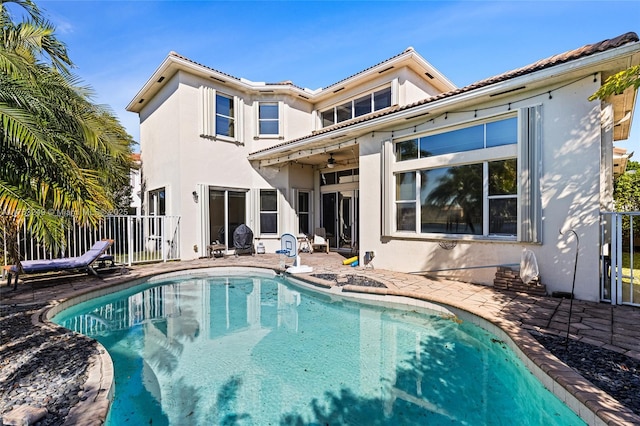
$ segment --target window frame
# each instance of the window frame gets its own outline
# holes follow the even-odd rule
[[[243,99],[237,96],[217,91],[214,87],[202,85],[199,87],[200,99],[198,110],[199,136],[206,139],[225,142],[238,143],[244,139],[243,122],[243,117],[244,103]],[[221,114],[217,109],[218,97],[224,98],[229,101],[233,115]],[[232,125],[231,130],[234,135],[230,136],[221,132],[217,122],[218,118],[228,120]]]
[[[274,236],[279,235],[279,192],[277,189],[269,188],[264,188],[259,190],[258,197],[258,213],[259,232],[261,236]],[[263,193],[267,192],[272,192],[275,199],[275,210],[263,210]],[[266,232],[263,228],[263,215],[275,216],[275,230],[272,232]]]
[[[236,140],[236,104],[235,97],[230,95],[225,94],[220,92],[215,92],[215,106],[214,110],[215,122],[215,137],[221,137]],[[218,98],[222,98],[228,100],[231,106],[230,111],[231,115],[226,115],[221,113],[217,108],[218,104]],[[231,123],[230,129],[233,134],[227,134],[221,133],[218,124],[218,117],[227,120]]]
[[[270,100],[266,100],[262,101],[258,101],[256,104],[256,139],[283,139],[284,135],[283,110],[284,110],[282,101]],[[260,107],[265,104],[275,105],[277,108],[277,118],[273,119],[260,117]],[[261,133],[261,122],[277,122],[278,131],[275,133]]]
[[[298,235],[311,235],[313,231],[312,225],[313,213],[313,191],[309,189],[294,189],[296,215],[298,224]],[[307,210],[305,211],[301,209],[300,197],[305,194],[307,198]],[[301,228],[302,223],[306,223],[307,231],[308,232],[304,232]],[[303,220],[303,217],[306,217],[306,220]]]
[[[520,227],[521,221],[520,209],[518,206],[516,229],[515,234],[498,234],[489,232],[490,225],[489,204],[491,200],[504,199],[516,199],[516,204],[520,207],[522,180],[520,174],[521,167],[520,150],[522,134],[520,116],[516,112],[496,117],[460,124],[417,136],[413,135],[388,141],[390,146],[387,152],[390,176],[387,184],[388,202],[392,208],[385,213],[391,216],[387,218],[389,236],[396,237],[426,239],[455,239],[511,241],[520,241]],[[421,171],[432,170],[448,167],[452,167],[482,163],[482,234],[457,233],[421,232],[421,194],[422,180]],[[406,141],[416,140],[418,151],[420,150],[419,138],[437,134],[442,134],[479,125],[510,119],[517,116],[516,135],[517,140],[511,144],[490,147],[486,147],[486,131],[485,136],[484,148],[466,151],[456,152],[424,157],[419,157],[410,159],[398,160],[396,147]],[[516,194],[489,194],[489,163],[511,159],[516,159]],[[416,199],[409,200],[398,200],[397,178],[404,173],[414,173]],[[399,229],[398,216],[398,210],[402,205],[406,205],[415,203],[415,229],[406,230]]]
[[[148,216],[166,216],[166,187],[161,187],[156,189],[148,191]]]
[[[319,111],[318,115],[320,120],[320,127],[323,128],[338,124],[352,119],[376,112],[394,105],[394,90],[393,85],[390,81],[388,85],[380,86],[372,90],[359,93],[350,98],[332,106]],[[370,110],[367,112],[356,116],[356,101],[360,101],[366,97],[369,97]],[[376,96],[374,95],[388,91],[389,93],[389,105],[377,108],[375,102]],[[338,121],[339,113],[339,109],[349,109],[350,117],[342,120]],[[325,124],[325,115],[333,116],[331,124]]]

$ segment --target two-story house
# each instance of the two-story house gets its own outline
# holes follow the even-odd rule
[[[323,89],[303,89],[288,81],[273,83],[247,81],[170,53],[128,105],[128,111],[139,113],[145,214],[181,216],[181,258],[203,257],[206,246],[217,240],[232,248],[233,229],[245,222],[268,251],[278,250],[282,233],[313,234],[315,228],[324,227],[332,249],[373,253],[375,267],[409,272],[428,271],[479,283],[492,283],[496,264],[518,263],[522,247],[535,251],[543,279],[550,290],[567,290],[572,282],[574,243],[558,231],[575,230],[581,240],[577,297],[599,300],[600,210],[611,206],[613,141],[628,138],[636,95],[631,89],[604,102],[587,100],[607,77],[640,61],[640,42],[634,32],[582,47],[458,89],[412,48]]]

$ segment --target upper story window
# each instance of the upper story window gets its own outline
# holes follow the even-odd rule
[[[216,131],[216,135],[226,136],[231,138],[235,137],[235,114],[234,101],[233,97],[217,93],[216,96],[215,127]]]
[[[259,136],[279,136],[281,132],[280,115],[280,107],[278,102],[259,102],[258,107],[258,132]]]
[[[243,99],[238,97],[219,92],[212,87],[206,86],[200,86],[200,103],[198,112],[199,120],[199,133],[200,137],[217,140],[234,142],[243,140],[242,127],[242,113],[244,105]]]
[[[367,114],[388,107],[392,105],[392,95],[391,86],[385,88],[351,100],[321,112],[322,127],[326,127],[338,123]]]

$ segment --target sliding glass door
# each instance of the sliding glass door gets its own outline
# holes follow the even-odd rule
[[[330,243],[331,248],[350,250],[357,246],[358,230],[358,190],[345,190],[339,191],[322,193],[321,202],[321,223],[325,230]]]
[[[212,243],[216,241],[230,248],[234,248],[233,233],[238,226],[246,222],[246,191],[239,191],[215,189],[209,189],[209,241]]]

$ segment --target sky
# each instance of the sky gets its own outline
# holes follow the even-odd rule
[[[174,51],[194,61],[223,72],[254,81],[276,82],[290,80],[298,86],[314,89],[325,87],[400,53],[410,46],[459,87],[533,63],[544,58],[632,31],[640,34],[640,1],[332,1],[134,1],[34,0],[56,28],[57,37],[66,44],[77,76],[94,91],[93,102],[108,105],[134,139],[139,142],[139,123],[137,114],[125,111],[126,106],[170,52]],[[614,144],[640,154],[640,107],[636,106],[630,139]]]

